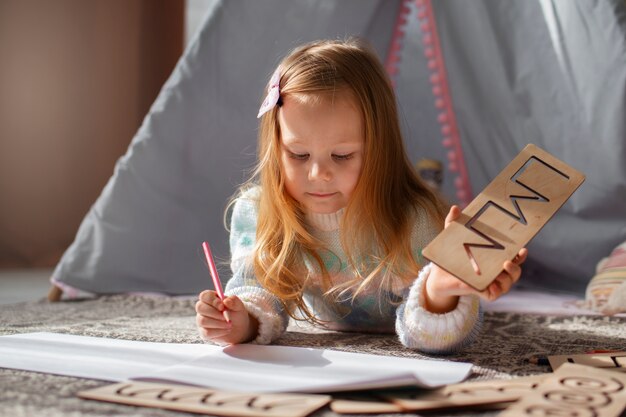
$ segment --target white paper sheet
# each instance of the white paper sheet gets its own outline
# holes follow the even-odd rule
[[[126,380],[138,375],[153,372],[157,369],[173,365],[202,356],[207,353],[205,345],[154,343],[41,332],[11,335],[0,337],[0,367],[80,377],[115,381]]]
[[[0,337],[0,367],[10,368],[113,381],[132,379],[178,382],[217,389],[251,392],[325,392],[398,386],[410,384],[430,388],[462,381],[470,372],[472,364],[446,361],[436,361],[343,352],[319,349],[278,346],[240,345],[225,347],[203,344],[180,344],[144,342],[49,333],[30,333]]]

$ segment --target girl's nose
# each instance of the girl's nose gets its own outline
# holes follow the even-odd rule
[[[326,164],[322,164],[318,162],[312,162],[309,172],[309,180],[314,181],[320,180],[325,181],[330,181],[332,178],[332,173],[330,168]]]

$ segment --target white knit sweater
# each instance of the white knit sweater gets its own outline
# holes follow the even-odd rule
[[[424,308],[424,285],[430,270],[430,264],[423,268],[414,282],[410,285],[403,284],[398,280],[386,290],[372,289],[361,292],[353,299],[351,291],[337,298],[324,296],[319,283],[319,267],[306,258],[303,263],[307,268],[309,279],[303,295],[307,305],[328,328],[337,330],[387,333],[396,332],[402,344],[410,348],[432,353],[450,353],[458,350],[473,340],[477,335],[482,317],[479,300],[476,296],[462,296],[455,310],[444,314],[431,313]],[[285,331],[289,317],[279,300],[259,284],[251,267],[251,258],[256,236],[256,225],[258,210],[258,198],[261,191],[258,187],[248,191],[235,202],[232,215],[230,237],[232,278],[228,281],[225,292],[229,295],[235,295],[242,299],[248,310],[259,322],[259,331],[254,343],[267,344],[276,339]],[[307,226],[312,234],[326,244],[327,250],[320,254],[335,286],[355,277],[347,264],[346,256],[341,245],[339,225],[343,210],[332,214],[310,214],[306,216]],[[421,261],[421,249],[438,233],[424,215],[416,217],[412,235],[412,248],[417,260]]]

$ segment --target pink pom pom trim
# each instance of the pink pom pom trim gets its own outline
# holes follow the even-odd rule
[[[438,34],[436,21],[432,4],[432,0],[415,0],[418,9],[417,14],[422,35],[422,41],[424,45],[424,53],[430,73],[429,79],[433,87],[434,104],[438,111],[438,121],[441,127],[442,141],[443,146],[449,149],[447,153],[448,161],[448,170],[455,174],[454,184],[460,207],[465,207],[473,198],[473,194],[466,165],[449,87],[444,59]]]
[[[399,66],[407,24],[411,10],[411,2],[417,7],[418,24],[422,34],[422,41],[424,45],[424,54],[427,60],[427,66],[430,72],[429,80],[432,85],[433,100],[438,112],[437,120],[440,125],[443,146],[447,148],[448,170],[455,175],[454,183],[459,205],[464,208],[473,198],[473,194],[461,144],[460,137],[449,88],[445,65],[432,4],[432,0],[402,0],[399,8],[387,57],[385,61],[385,67],[395,89],[396,83],[395,78],[399,71]]]

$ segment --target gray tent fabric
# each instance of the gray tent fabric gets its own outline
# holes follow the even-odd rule
[[[417,12],[419,2],[395,0],[250,1],[217,1],[154,103],[126,153],[116,164],[114,174],[81,224],[76,237],[53,272],[52,282],[99,294],[138,291],[190,294],[211,286],[199,246],[204,239],[211,243],[224,282],[228,279],[228,236],[222,216],[229,198],[250,173],[255,161],[258,107],[268,78],[283,55],[299,44],[315,39],[357,36],[369,39],[384,61],[401,6],[407,10],[407,21],[402,27],[402,48],[394,77],[409,157],[415,161],[424,157],[447,161],[447,149],[442,145]],[[626,238],[626,7],[623,1],[559,0],[515,1],[477,0],[470,3],[456,0],[432,1],[465,162],[474,194],[482,190],[527,143],[534,143],[587,175],[587,180],[529,245],[530,254],[521,283],[526,286],[582,293],[593,273],[596,263]],[[452,202],[456,201],[453,175],[446,175],[442,191]]]
[[[624,1],[571,1],[556,0],[547,2],[501,1],[472,2],[472,7],[459,7],[458,2],[433,2],[450,82],[450,88],[473,189],[479,192],[528,143],[534,143],[586,174],[586,182],[529,244],[530,258],[526,265],[522,285],[581,293],[594,272],[597,261],[626,239],[626,14]],[[551,9],[552,15],[546,16],[546,8]],[[550,16],[554,25],[547,25]]]

